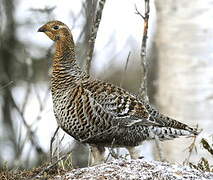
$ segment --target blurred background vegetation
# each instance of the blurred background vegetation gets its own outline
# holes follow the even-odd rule
[[[0,169],[4,166],[28,168],[39,165],[49,159],[50,141],[57,126],[53,115],[51,97],[49,89],[49,78],[51,74],[51,58],[54,51],[53,45],[42,35],[35,35],[38,27],[50,20],[56,19],[61,20],[72,27],[76,44],[77,58],[81,67],[84,68],[89,38],[96,11],[98,0],[66,1],[67,0],[46,2],[27,0],[0,0],[0,7]],[[213,104],[213,46],[212,42],[213,36],[212,13],[213,0],[196,0],[190,3],[188,0],[176,1],[163,0],[165,1],[151,1],[151,11],[149,31],[147,59],[148,63],[148,95],[152,104],[166,114],[192,126],[197,126],[203,130],[193,144],[192,154],[188,148],[194,140],[182,138],[174,141],[160,143],[163,159],[172,162],[182,163],[186,160],[194,162],[198,161],[200,157],[211,158],[202,147],[200,143],[201,136],[212,142],[213,116],[212,108]],[[135,14],[135,5],[144,13],[143,1],[136,0],[131,2],[121,0],[117,1],[107,0],[103,12],[103,16],[98,34],[91,70],[92,75],[100,79],[119,85],[133,93],[138,94],[141,81],[143,77],[140,59],[140,46],[143,30],[143,20]],[[72,156],[74,165],[82,167],[87,165],[88,150],[86,146],[78,143],[60,131],[57,136],[54,147],[55,156],[61,151],[65,152],[73,150]],[[160,159],[154,143],[147,142],[141,149],[141,154],[150,159]],[[131,52],[126,72],[124,69],[129,52]],[[125,24],[121,32],[116,28],[121,24]],[[131,30],[137,28],[137,33]],[[134,27],[132,22],[138,25]],[[197,152],[193,150],[197,146]]]

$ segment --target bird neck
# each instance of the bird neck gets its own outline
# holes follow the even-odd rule
[[[70,64],[76,63],[75,51],[75,47],[74,42],[72,36],[68,36],[70,37],[63,38],[56,41],[56,48],[53,63],[53,68],[57,68],[66,67],[68,68],[72,65]]]
[[[53,64],[52,83],[52,89],[58,89],[72,86],[77,83],[82,79],[87,77],[84,72],[82,72],[80,68],[76,62],[75,51],[73,39],[71,36],[69,38],[61,39],[56,41],[56,47],[55,54],[53,60]]]

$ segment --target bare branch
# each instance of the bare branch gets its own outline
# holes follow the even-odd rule
[[[111,147],[109,149],[109,153],[105,161],[105,164],[107,162],[110,156],[110,154],[113,158],[118,159],[119,157],[117,153],[115,153],[114,148],[113,150],[114,146],[115,138],[113,138],[113,140],[111,144]]]
[[[42,147],[38,144],[36,135],[35,133],[31,128],[26,121],[25,117],[24,119],[24,115],[23,113],[16,103],[12,96],[11,97],[11,101],[14,107],[20,115],[21,118],[23,123],[27,130],[27,134],[28,133],[31,144],[33,145],[38,153],[39,154],[45,154],[45,152],[44,152]]]
[[[193,151],[194,149],[196,153],[197,151],[196,144],[195,144],[197,137],[198,136],[193,136],[193,140],[191,144],[189,145],[190,146],[185,149],[188,150],[189,154],[188,155],[184,161],[183,164],[185,165],[189,164],[189,162]]]
[[[64,140],[65,134],[63,134],[63,135],[59,140],[57,137],[57,144],[55,148],[54,152],[52,152],[52,157],[54,157],[55,154],[58,154],[56,155],[59,159],[60,150],[60,146],[63,140]],[[59,129],[60,129],[60,128],[59,127]],[[52,159],[53,159],[53,158],[52,158]]]
[[[24,100],[20,109],[23,113],[24,114],[25,109],[30,95],[31,89],[31,84],[29,81],[27,84],[26,92],[24,98],[23,97]]]
[[[54,133],[52,139],[51,137],[50,146],[50,158],[52,164],[52,156],[53,142],[55,141],[55,137],[59,129],[59,126],[58,126]]]
[[[96,14],[95,20],[92,27],[91,34],[89,40],[89,46],[87,54],[86,63],[86,71],[89,75],[90,71],[91,63],[93,55],[95,42],[99,26],[99,25],[101,21],[103,8],[104,8],[105,2],[107,0],[100,0],[98,4],[98,6]]]
[[[13,84],[15,82],[11,81],[1,87],[0,90],[9,86]]]
[[[145,18],[138,10],[136,4],[135,7],[136,12],[134,13],[138,15],[142,17],[141,18],[145,20]]]
[[[131,52],[129,52],[127,57],[125,66],[124,70],[124,74],[122,75],[120,83],[120,87],[124,86],[123,85],[124,77],[125,77],[128,65],[130,56],[131,54]]]
[[[141,83],[140,89],[140,93],[144,101],[149,102],[149,99],[147,93],[147,77],[148,71],[146,55],[147,44],[148,32],[148,27],[149,15],[150,9],[149,0],[144,0],[145,4],[145,11],[144,16],[139,12],[136,6],[135,5],[136,14],[138,14],[144,21],[143,35],[142,40],[141,50],[140,54],[141,58],[141,64],[143,72],[143,79]]]

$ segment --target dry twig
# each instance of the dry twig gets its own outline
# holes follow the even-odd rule
[[[72,153],[72,152],[73,151],[69,152],[62,156],[56,161],[53,163],[52,163],[41,171],[35,176],[32,178],[30,179],[33,180],[39,178],[43,173],[56,166],[59,162],[63,160]]]
[[[194,149],[197,153],[197,149],[195,144],[197,136],[195,136],[194,135],[193,140],[189,147],[185,149],[188,149],[189,153],[185,160],[184,160],[183,164],[186,165],[184,164],[189,164],[189,161],[193,151]]]

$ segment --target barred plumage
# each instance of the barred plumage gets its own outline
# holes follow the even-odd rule
[[[56,47],[56,51],[53,60],[52,89],[51,87],[54,111],[57,122],[62,129],[77,140],[92,145],[93,149],[93,153],[96,163],[103,160],[104,147],[111,146],[113,143],[113,146],[126,147],[129,151],[132,158],[138,158],[133,148],[145,140],[153,139],[157,137],[162,140],[172,139],[181,136],[197,135],[197,131],[182,123],[163,115],[149,105],[139,99],[135,96],[121,88],[109,83],[94,79],[81,70],[76,63],[74,44],[71,32],[65,24],[59,21],[51,21],[41,27],[38,31],[43,32],[51,39],[55,41]]]

